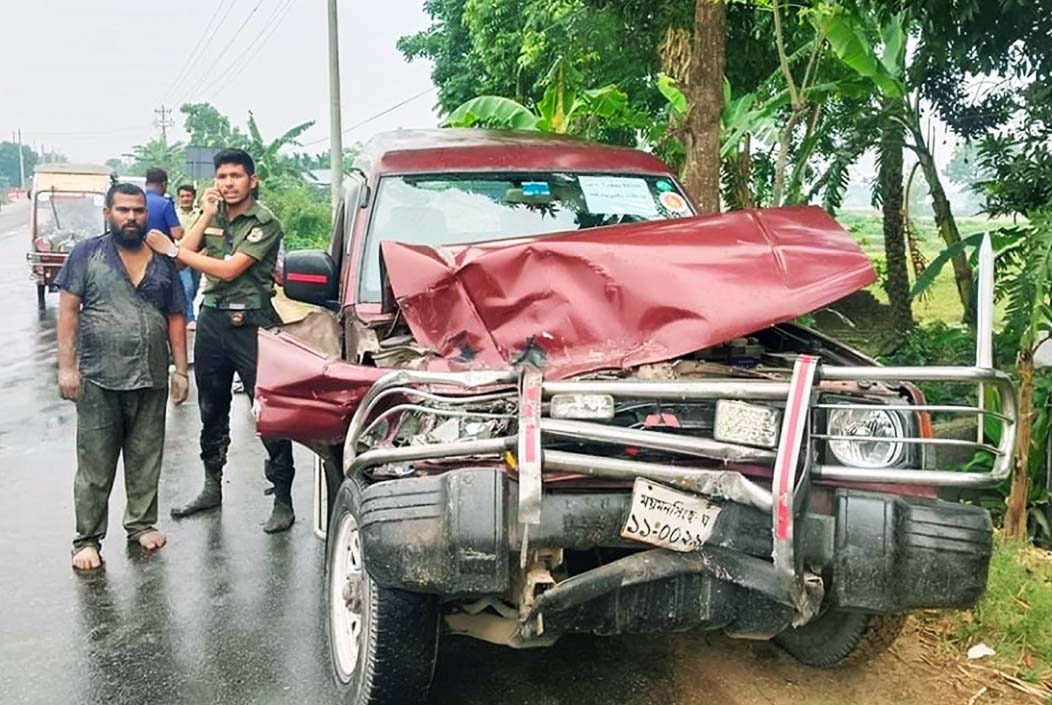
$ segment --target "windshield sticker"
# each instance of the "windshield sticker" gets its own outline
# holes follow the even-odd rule
[[[597,214],[613,214],[636,215],[654,217],[658,216],[655,203],[645,180],[641,178],[594,176],[579,176],[579,183],[590,212]]]
[[[100,207],[104,206],[105,198],[101,195],[95,195],[93,198],[93,205]]]
[[[680,215],[689,213],[688,205],[683,197],[676,193],[672,192],[665,192],[660,195],[659,199],[662,205],[670,211]]]
[[[663,193],[668,192],[673,190],[673,185],[669,181],[665,180],[658,180],[656,183],[656,187],[658,191]]]
[[[551,192],[548,182],[538,181],[527,181],[522,183],[522,191],[524,196],[550,196]]]
[[[38,200],[42,202],[46,202],[50,200],[50,193],[45,192],[38,194]]]

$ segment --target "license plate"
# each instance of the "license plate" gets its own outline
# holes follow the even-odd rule
[[[684,552],[695,550],[704,544],[711,536],[720,508],[700,497],[673,489],[642,478],[637,478],[634,483],[631,508],[620,536],[677,551]]]

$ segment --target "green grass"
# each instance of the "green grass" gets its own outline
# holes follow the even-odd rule
[[[982,641],[996,650],[998,662],[1014,666],[1020,679],[1036,682],[1052,678],[1052,554],[1025,545],[997,541],[991,563],[987,593],[973,611],[947,614],[941,618],[947,628],[946,635],[949,641],[963,651]]]

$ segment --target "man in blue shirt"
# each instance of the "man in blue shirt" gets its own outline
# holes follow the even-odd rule
[[[155,167],[147,170],[146,175],[146,193],[148,216],[147,232],[156,229],[163,233],[173,240],[180,240],[183,235],[183,229],[177,216],[174,204],[166,195],[168,184],[168,176],[164,169]]]

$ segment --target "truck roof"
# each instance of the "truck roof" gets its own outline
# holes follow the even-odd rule
[[[44,164],[38,164],[35,168],[35,173],[76,174],[84,174],[103,175],[108,176],[113,170],[105,166],[90,164],[50,163]]]
[[[650,154],[630,148],[597,144],[559,135],[529,131],[454,129],[399,130],[378,134],[366,143],[355,161],[355,166],[367,174],[527,171],[620,172],[667,175],[671,171],[662,161]]]

